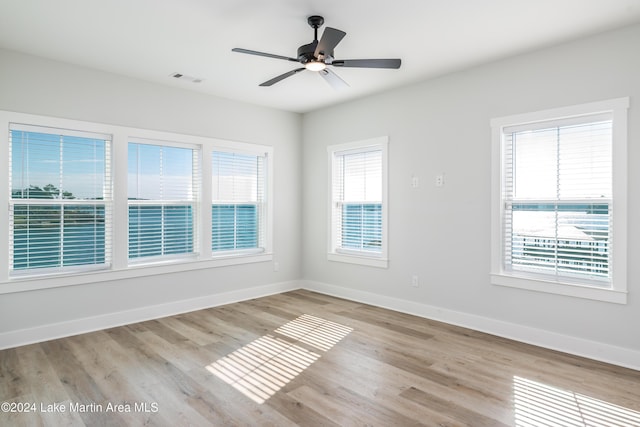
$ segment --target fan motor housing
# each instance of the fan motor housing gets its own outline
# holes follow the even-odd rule
[[[299,47],[297,51],[297,57],[299,61],[303,64],[315,60],[314,54],[318,43],[317,39],[316,41]]]

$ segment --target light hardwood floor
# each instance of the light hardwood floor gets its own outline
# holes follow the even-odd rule
[[[0,351],[0,402],[8,402],[9,409],[33,412],[0,412],[0,426],[43,425],[115,426],[150,425],[173,426],[291,425],[332,426],[364,425],[381,426],[640,426],[640,372],[572,356],[433,321],[306,291],[297,291],[53,341]]]

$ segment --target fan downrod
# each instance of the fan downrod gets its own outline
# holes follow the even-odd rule
[[[324,24],[324,19],[322,16],[314,15],[308,17],[308,23],[314,30],[314,41],[318,41],[318,28]]]

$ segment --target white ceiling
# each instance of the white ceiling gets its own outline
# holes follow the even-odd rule
[[[640,0],[241,0],[0,0],[0,47],[181,88],[295,112],[305,112],[357,97],[418,81],[500,58],[623,26],[640,21]],[[307,16],[315,14],[324,16],[326,25],[345,31],[347,35],[335,50],[336,59],[381,58],[402,58],[400,70],[334,68],[336,72],[351,85],[349,89],[337,92],[312,71],[301,72],[271,87],[258,87],[261,82],[298,67],[292,62],[230,52],[236,46],[295,58],[297,47],[313,41],[313,29],[307,25]],[[204,79],[201,84],[169,77],[176,72]]]

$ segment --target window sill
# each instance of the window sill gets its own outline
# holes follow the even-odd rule
[[[530,277],[526,275],[517,275],[502,273],[491,273],[491,283],[495,285],[535,291],[600,301],[612,303],[623,304],[627,304],[627,293],[623,291],[588,285],[568,283],[535,277]]]
[[[0,282],[0,294],[14,293],[44,289],[79,285],[157,275],[228,266],[272,261],[273,253],[259,253],[204,260],[195,260],[191,259],[180,262],[145,264],[132,265],[127,268],[120,269],[84,271],[80,273],[76,272],[49,276],[38,275],[12,277],[9,281]]]
[[[381,268],[388,268],[388,260],[380,257],[376,257],[360,255],[350,254],[332,253],[328,253],[328,260],[331,261],[362,265],[367,266]]]

